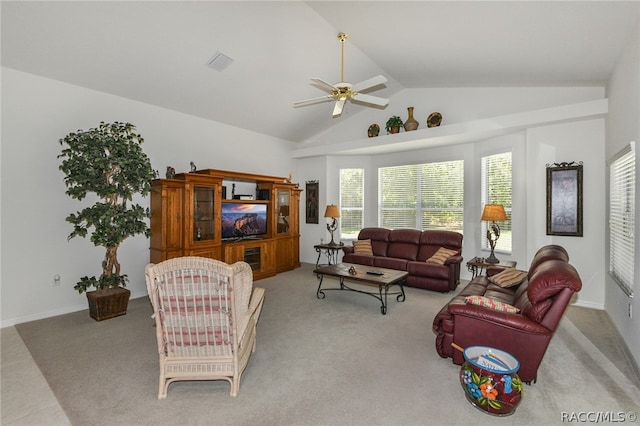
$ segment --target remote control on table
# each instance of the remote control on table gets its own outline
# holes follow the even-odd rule
[[[371,270],[366,272],[368,273],[366,274],[376,275],[381,276],[379,275],[383,275],[385,274],[381,271],[377,270]]]

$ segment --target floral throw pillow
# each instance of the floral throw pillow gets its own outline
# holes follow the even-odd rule
[[[490,282],[491,282],[503,288],[514,286],[520,284],[527,276],[527,272],[518,270],[514,268],[508,268],[488,278]]]
[[[520,309],[516,307],[502,302],[496,301],[487,297],[483,296],[474,295],[472,296],[467,296],[464,301],[468,304],[476,305],[499,311],[509,313],[516,313],[520,312]]]
[[[448,258],[457,254],[457,250],[448,249],[441,246],[433,256],[426,260],[426,262],[431,263],[442,265],[445,263]]]
[[[373,256],[372,248],[370,239],[366,239],[368,240],[361,240],[353,241],[354,253],[357,254],[368,255]]]

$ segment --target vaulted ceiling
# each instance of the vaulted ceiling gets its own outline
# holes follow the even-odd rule
[[[352,103],[341,117],[331,118],[332,102],[294,108],[293,102],[324,94],[310,83],[310,78],[319,78],[332,83],[340,82],[340,44],[336,34],[344,31],[349,37],[345,45],[345,80],[354,83],[382,73],[388,80],[385,87],[369,94],[391,98],[402,89],[427,87],[601,85],[607,81],[617,58],[637,24],[640,14],[640,1],[550,1],[546,2],[430,1],[308,1],[207,1],[23,2],[1,1],[3,66],[297,142],[301,142],[339,122],[367,110],[366,106]],[[219,51],[234,60],[224,71],[212,70],[206,63]]]

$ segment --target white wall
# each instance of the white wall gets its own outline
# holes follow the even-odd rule
[[[526,258],[530,261],[538,248],[546,244],[558,244],[566,248],[570,257],[570,263],[578,270],[584,286],[577,296],[576,305],[600,309],[604,309],[605,231],[606,227],[605,212],[604,139],[605,127],[603,118],[530,129],[527,133],[527,168],[526,201],[527,209]],[[583,162],[583,237],[553,236],[546,235],[546,164],[573,162]]]
[[[613,280],[607,272],[605,276],[605,308],[620,333],[624,338],[631,355],[635,360],[637,369],[640,362],[640,304],[637,299],[640,292],[640,231],[637,223],[640,218],[640,186],[638,180],[640,165],[640,157],[638,153],[640,145],[640,22],[624,50],[617,64],[607,87],[607,95],[610,101],[610,110],[607,121],[605,152],[606,159],[609,159],[632,141],[636,141],[636,179],[635,210],[636,225],[635,234],[635,298],[628,298]],[[609,253],[608,245],[604,258],[608,258]],[[629,317],[629,309],[631,305],[633,316]]]
[[[293,170],[290,158],[291,143],[260,134],[114,96],[8,69],[2,68],[1,248],[1,320],[3,326],[87,308],[86,297],[74,291],[73,286],[83,275],[98,275],[104,252],[86,239],[77,237],[67,243],[67,236],[73,228],[64,218],[88,204],[72,200],[66,194],[57,156],[61,150],[58,140],[73,131],[97,126],[100,121],[127,121],[133,123],[145,140],[143,148],[162,177],[168,164],[179,172],[189,171],[189,161],[194,161],[199,169],[211,168],[286,176]],[[141,235],[125,241],[118,252],[123,272],[129,275],[132,298],[146,295],[143,270],[149,259],[149,241]],[[61,275],[61,287],[53,287],[54,274]],[[144,206],[148,206],[148,200],[137,200]]]
[[[366,137],[368,127],[375,122],[381,127],[381,135],[386,135],[385,126],[387,119],[393,115],[399,115],[404,121],[408,116],[407,107],[414,106],[414,118],[419,121],[419,129],[426,128],[426,118],[435,110],[443,115],[442,125],[461,123],[504,115],[531,111],[604,98],[604,88],[599,86],[588,86],[586,87],[505,87],[404,89],[393,96],[388,107],[384,109],[368,108],[346,104],[340,123],[304,142],[301,146],[321,144],[332,144],[337,142],[356,140]]]

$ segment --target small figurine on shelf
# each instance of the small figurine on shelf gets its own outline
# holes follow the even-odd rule
[[[173,179],[175,176],[175,168],[171,167],[172,166],[167,166],[166,173],[166,178],[169,179]]]
[[[195,164],[192,160],[190,163],[190,171],[191,173],[195,173],[197,169]]]

